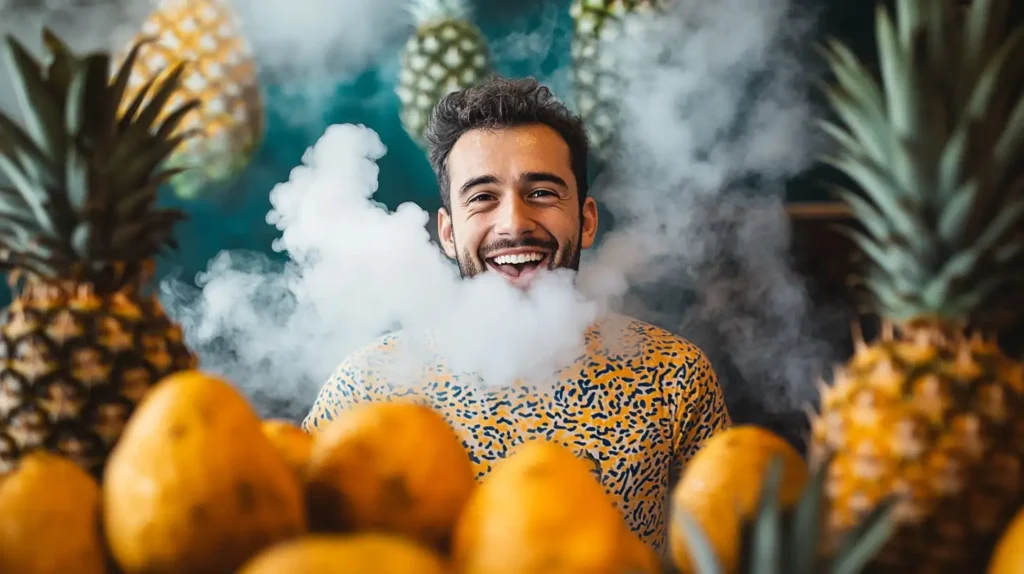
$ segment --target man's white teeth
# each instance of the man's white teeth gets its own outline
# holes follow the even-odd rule
[[[493,261],[497,264],[501,265],[510,264],[521,264],[531,262],[541,261],[546,256],[542,253],[521,253],[523,254],[503,255],[494,258]]]

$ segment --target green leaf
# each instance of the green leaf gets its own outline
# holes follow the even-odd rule
[[[700,526],[685,509],[680,508],[675,511],[675,519],[681,531],[685,533],[685,537],[689,550],[689,554],[693,560],[692,566],[696,566],[696,574],[724,574],[714,548]]]
[[[956,193],[952,194],[940,213],[937,228],[939,238],[947,245],[959,245],[971,217],[974,212],[973,207],[979,191],[980,184],[977,179],[972,179],[959,187]]]
[[[884,117],[885,111],[885,101],[881,88],[873,75],[859,60],[848,47],[836,40],[831,40],[824,55],[839,84],[851,98],[852,102],[856,104],[865,114],[875,118]]]
[[[71,245],[75,254],[81,259],[86,260],[91,260],[96,254],[96,231],[91,222],[87,221],[82,221],[74,230],[71,237]]]
[[[795,510],[790,551],[792,556],[793,570],[792,574],[814,574],[818,559],[818,551],[820,542],[821,516],[821,501],[827,476],[828,459],[813,474],[800,499]]]
[[[181,169],[168,169],[157,173],[145,184],[132,190],[119,199],[115,208],[118,219],[128,220],[140,217],[155,204],[160,187],[185,170]]]
[[[147,234],[147,222],[143,220],[122,223],[115,227],[110,237],[111,248],[114,252],[118,252],[132,243],[139,241],[141,237]]]
[[[937,186],[939,192],[940,200],[950,199],[959,190],[967,161],[966,145],[968,132],[970,125],[969,121],[957,128],[947,141],[939,158]]]
[[[1007,199],[1001,206],[999,210],[972,247],[980,251],[987,251],[994,245],[1002,241],[1008,234],[1021,229],[1022,219],[1024,212],[1024,201],[1020,198]]]
[[[48,27],[44,27],[42,33],[44,46],[50,55],[50,62],[46,74],[46,79],[57,106],[65,106],[64,98],[71,80],[73,70],[76,65],[76,59],[66,44]]]
[[[833,108],[847,126],[851,134],[865,152],[869,158],[882,165],[886,165],[889,158],[889,152],[895,136],[883,117],[873,116],[859,107],[843,92],[834,88],[826,88],[826,93],[832,103]]]
[[[899,41],[903,49],[909,51],[916,38],[924,25],[921,2],[917,0],[897,0],[896,5],[896,17],[899,27]],[[933,2],[940,2],[944,0],[930,0]]]
[[[780,530],[781,518],[781,511],[779,497],[783,475],[783,461],[781,456],[775,456],[769,465],[762,487],[757,513],[752,526],[751,553],[754,559],[752,566],[756,574],[782,574],[782,542]]]
[[[126,159],[117,164],[112,160],[106,167],[106,171],[110,176],[116,188],[122,190],[144,185],[153,171],[184,141],[195,134],[191,130],[180,134],[169,139],[154,143],[143,150],[130,150],[125,147],[122,153],[114,155],[123,155]],[[119,149],[127,145],[122,141],[119,145]]]
[[[890,287],[891,280],[884,281],[876,275],[863,278],[864,286],[875,298],[883,307],[882,315],[891,317],[893,312],[906,307],[907,300]]]
[[[932,164],[925,148],[930,144],[925,139],[917,138],[899,138],[892,147],[889,164],[895,184],[909,196],[912,201],[919,205],[930,205],[934,200],[933,192],[934,184],[931,177],[930,168]]]
[[[201,106],[199,100],[193,99],[181,105],[171,113],[167,115],[161,123],[156,133],[155,138],[159,140],[164,140],[170,137],[183,119],[192,111]]]
[[[886,249],[863,234],[853,233],[848,235],[856,245],[872,262],[889,275],[894,277],[900,274],[901,270],[900,253]]]
[[[135,43],[128,52],[114,74],[114,78],[109,87],[108,105],[105,110],[105,119],[111,123],[109,132],[121,131],[118,126],[119,114],[129,81],[133,71],[135,63],[143,46],[154,42],[156,38],[146,37]]]
[[[132,128],[148,133],[156,120],[164,109],[170,98],[178,88],[180,78],[185,70],[185,63],[181,62],[174,66],[164,80],[160,83],[152,97],[136,119]]]
[[[38,225],[34,218],[30,208],[21,197],[16,189],[5,186],[0,186],[0,223],[20,228],[33,229]]]
[[[41,229],[49,233],[53,233],[55,229],[54,224],[42,201],[40,195],[41,189],[27,178],[24,173],[12,159],[8,156],[0,154],[0,168],[8,177],[25,202],[31,210],[34,217]]]
[[[996,44],[1003,37],[999,30],[1006,24],[1010,5],[1002,0],[974,0],[967,9],[964,25],[964,34],[960,55],[960,80],[964,86],[973,85],[981,71],[983,63],[989,60]]]
[[[21,44],[8,35],[8,62],[11,68],[10,79],[24,118],[26,130],[46,157],[50,158],[55,166],[63,163],[65,137],[64,130],[63,111],[56,104],[42,75],[42,70],[40,65]]]
[[[859,141],[855,138],[846,130],[834,123],[829,121],[820,120],[816,122],[819,128],[828,135],[841,146],[846,153],[852,156],[868,158],[870,155]]]
[[[106,149],[98,149],[112,135],[108,129],[111,119],[107,114],[109,104],[107,100],[108,96],[108,77],[110,65],[110,58],[108,54],[95,54],[85,58],[82,68],[85,75],[85,87],[81,97],[81,104],[87,111],[80,120],[81,131],[75,132],[86,136],[81,143],[92,149],[97,149],[99,153],[106,152]]]
[[[65,102],[65,114],[66,130],[69,136],[76,138],[85,122],[85,116],[92,111],[85,106],[84,94],[87,80],[87,70],[84,65],[79,65],[70,71],[70,81],[67,87],[67,96]]]
[[[875,165],[845,157],[826,158],[827,162],[851,177],[874,203],[878,209],[887,219],[895,230],[904,236],[910,237],[923,235],[927,231],[920,219],[899,202],[903,199],[909,199],[908,194],[891,178],[890,174]]]
[[[69,208],[75,213],[81,215],[85,213],[91,195],[90,164],[87,158],[81,154],[77,148],[68,149],[65,177],[66,195]]]
[[[1011,169],[1020,167],[1021,162],[1024,161],[1024,97],[1020,97],[1012,111],[998,140],[995,144],[992,154],[992,175],[995,182],[1001,182]]]
[[[49,160],[43,152],[27,133],[7,116],[0,111],[0,141],[6,141],[9,146],[21,150],[28,155],[39,165],[39,169],[43,169],[49,165]],[[1,146],[0,151],[4,151]]]
[[[889,119],[897,134],[907,134],[911,128],[910,107],[913,103],[906,83],[909,79],[908,66],[899,44],[895,27],[884,5],[879,3],[876,10],[876,38],[888,114]]]
[[[860,574],[883,547],[892,535],[894,528],[892,517],[895,506],[893,499],[888,499],[875,507],[842,544],[835,562],[829,570],[829,574]]]
[[[983,117],[989,112],[994,99],[1002,91],[1014,86],[1003,85],[1006,74],[1007,66],[1019,67],[1019,62],[1010,61],[1010,55],[1016,52],[1024,39],[1024,29],[1017,29],[986,64],[978,76],[971,90],[964,113],[971,117]]]
[[[117,131],[122,134],[126,132],[131,126],[142,105],[158,78],[158,75],[154,75],[141,87],[132,100],[128,108],[121,114],[117,121],[118,126]]]
[[[884,241],[891,239],[892,231],[888,226],[886,220],[875,208],[872,204],[864,199],[858,194],[839,186],[830,186],[833,195],[845,203],[857,222],[863,225],[869,234],[877,240]]]

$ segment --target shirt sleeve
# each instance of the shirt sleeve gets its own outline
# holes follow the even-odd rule
[[[357,368],[351,359],[346,359],[335,371],[321,389],[310,411],[302,422],[302,427],[306,432],[314,434],[335,419],[339,413],[359,403],[371,400],[369,389],[370,385],[362,369]]]
[[[704,352],[699,351],[687,370],[686,380],[675,388],[677,409],[677,429],[674,435],[673,454],[673,474],[678,477],[686,464],[707,440],[719,432],[728,428],[732,422],[725,403],[724,396],[716,375]]]

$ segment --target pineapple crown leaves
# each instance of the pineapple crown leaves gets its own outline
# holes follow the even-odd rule
[[[417,28],[444,21],[469,21],[472,16],[472,10],[467,0],[414,0],[407,8],[414,19]]]
[[[157,190],[180,170],[158,168],[191,132],[174,133],[184,116],[199,105],[196,100],[184,103],[157,122],[176,88],[184,67],[175,67],[159,82],[153,77],[120,114],[132,66],[146,40],[135,44],[111,79],[109,54],[101,52],[78,56],[51,30],[43,29],[43,43],[50,62],[40,63],[12,37],[7,37],[7,55],[11,69],[11,77],[25,127],[19,127],[10,117],[0,111],[0,168],[13,184],[0,190],[0,266],[17,267],[48,278],[71,276],[81,280],[109,275],[116,261],[135,262],[151,257],[167,247],[176,247],[171,228],[185,216],[177,210],[156,208]]]
[[[863,571],[892,535],[893,527],[891,516],[894,509],[894,499],[884,501],[873,509],[856,528],[847,534],[834,552],[823,556],[820,551],[823,490],[827,474],[827,463],[818,467],[794,508],[783,510],[780,496],[783,474],[783,462],[780,455],[772,461],[765,476],[756,513],[744,526],[740,549],[740,572],[748,574],[857,574]],[[698,574],[725,574],[713,546],[694,519],[682,510],[676,517],[685,533]]]
[[[821,128],[838,143],[838,154],[825,159],[855,182],[862,195],[842,187],[835,190],[864,229],[849,232],[873,265],[864,282],[883,314],[897,320],[931,317],[955,321],[982,320],[989,309],[1004,314],[1016,308],[999,303],[1024,276],[1024,68],[1018,65],[1024,58],[1024,29],[1007,30],[1009,0],[975,0],[960,19],[960,9],[950,0],[897,0],[895,21],[883,5],[877,9],[876,32],[880,69],[879,80],[843,43],[834,40],[822,49],[836,80],[824,89],[838,120],[821,122]]]

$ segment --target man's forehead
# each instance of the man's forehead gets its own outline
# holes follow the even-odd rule
[[[539,171],[557,171],[571,174],[571,155],[568,145],[554,129],[542,124],[496,129],[477,129],[469,131],[458,139],[449,155],[449,173],[453,186],[461,185],[461,180],[480,176],[485,171],[500,178],[524,172]]]

